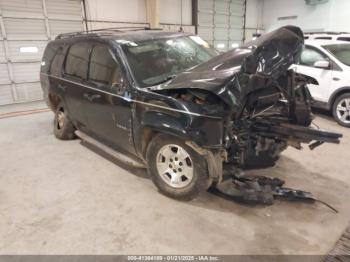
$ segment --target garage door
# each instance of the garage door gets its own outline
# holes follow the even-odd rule
[[[80,0],[0,0],[0,25],[1,29],[0,34],[0,105],[21,102],[33,101],[42,99],[42,95],[39,80],[40,61],[45,47],[48,41],[55,38],[56,34],[72,31],[79,31],[83,30],[83,20],[81,4]]]
[[[244,29],[245,5],[245,0],[200,0],[198,3],[198,34],[217,48],[218,50],[223,51],[236,47],[243,43]]]

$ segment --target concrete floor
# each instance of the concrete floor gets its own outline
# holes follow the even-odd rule
[[[159,194],[144,170],[133,170],[96,152],[81,144],[79,140],[62,142],[56,139],[52,133],[52,112],[0,119],[0,254],[189,254],[326,254],[332,247],[347,225],[350,215],[350,154],[349,147],[350,141],[349,130],[341,127],[326,117],[318,117],[315,122],[322,128],[344,133],[344,138],[341,145],[324,145],[314,151],[288,149],[274,168],[250,172],[259,175],[276,176],[286,180],[286,186],[294,187],[312,192],[321,199],[336,207],[340,212],[336,214],[321,204],[312,204],[278,201],[272,206],[250,206],[223,199],[208,192],[193,202],[181,202],[170,199]]]

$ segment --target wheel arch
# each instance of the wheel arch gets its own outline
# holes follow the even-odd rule
[[[154,125],[148,124],[144,123],[142,130],[141,137],[142,155],[145,160],[147,151],[151,141],[156,135],[160,134],[164,134],[175,137],[184,141],[185,144],[190,147],[205,159],[207,166],[208,173],[210,178],[214,179],[214,181],[218,182],[222,180],[223,171],[221,153],[219,150],[214,151],[200,147],[192,136],[186,133],[184,128],[180,128],[181,124],[174,129],[174,125],[169,125],[174,122],[168,123],[170,124],[166,126],[163,118],[161,122],[158,117],[158,123]]]
[[[62,97],[58,95],[53,93],[49,93],[48,96],[49,108],[54,111],[56,110],[58,105],[59,105],[59,103],[63,101]]]
[[[146,112],[143,116],[141,121],[141,125],[140,142],[141,146],[142,156],[145,157],[149,143],[153,139],[156,134],[162,133],[166,134],[185,140],[191,139],[184,126],[178,119],[169,115],[158,112]]]
[[[337,98],[342,95],[348,93],[350,93],[350,86],[346,86],[348,87],[343,87],[339,89],[336,90],[331,96],[328,103],[328,107],[331,111],[333,109],[333,105]]]

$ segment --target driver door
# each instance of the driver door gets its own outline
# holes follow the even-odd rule
[[[93,47],[90,58],[88,77],[88,85],[92,88],[87,88],[83,96],[88,101],[89,105],[86,113],[88,118],[88,128],[92,135],[96,137],[105,144],[118,149],[123,149],[131,153],[135,153],[132,132],[132,123],[131,100],[122,70],[114,54],[107,45],[98,44]]]
[[[312,96],[316,101],[327,102],[329,97],[329,93],[331,90],[332,79],[333,73],[331,66],[327,68],[319,68],[315,67],[315,63],[321,61],[329,61],[331,65],[331,61],[328,56],[321,51],[313,47],[306,45],[302,53],[300,62],[297,66],[297,72],[314,78],[318,81],[319,85],[308,84],[309,90]]]

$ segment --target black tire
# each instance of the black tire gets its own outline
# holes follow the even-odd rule
[[[344,99],[349,99],[350,101],[350,93],[346,93],[340,96],[334,101],[332,111],[334,119],[336,120],[339,125],[346,127],[350,127],[350,114],[346,119],[348,123],[344,122],[339,116],[337,112],[337,109],[338,105],[342,104],[342,101],[344,101]]]
[[[146,155],[147,160],[148,164],[148,172],[154,183],[160,192],[169,197],[180,200],[184,200],[188,201],[193,199],[198,196],[201,192],[205,192],[209,188],[211,184],[211,179],[209,179],[207,165],[205,159],[182,141],[174,137],[163,134],[157,134],[151,141],[148,147]],[[161,176],[158,171],[157,164],[157,156],[161,149],[168,145],[173,145],[178,146],[184,149],[189,156],[190,161],[187,159],[191,164],[193,172],[193,176],[188,182],[189,184],[183,187],[179,188],[174,187],[168,184]],[[184,178],[182,176],[181,180]]]
[[[63,140],[71,140],[75,138],[75,132],[74,134],[75,129],[73,125],[68,116],[68,114],[63,103],[61,101],[56,108],[54,120],[54,134],[58,139]],[[61,122],[60,123],[59,118],[61,118]]]

